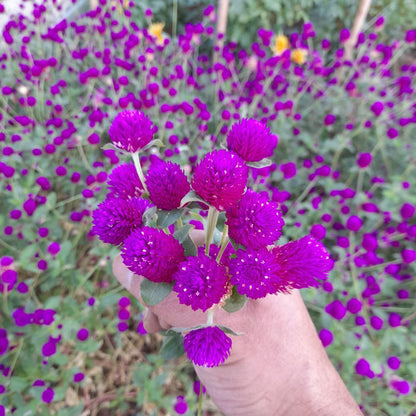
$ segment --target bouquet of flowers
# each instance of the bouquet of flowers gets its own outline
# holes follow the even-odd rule
[[[227,335],[239,335],[231,329],[214,323],[214,314],[218,307],[231,313],[242,308],[248,298],[258,299],[266,296],[318,285],[325,279],[334,264],[322,243],[309,235],[283,245],[275,245],[282,233],[284,222],[278,203],[271,201],[266,192],[257,192],[249,187],[250,168],[268,165],[279,139],[266,125],[254,119],[242,119],[233,125],[227,135],[225,148],[209,152],[186,174],[180,165],[154,157],[145,173],[141,165],[140,154],[161,143],[154,136],[157,128],[142,111],[124,110],[116,116],[109,130],[109,135],[113,145],[132,156],[133,162],[120,164],[109,174],[107,198],[93,212],[93,231],[103,242],[120,246],[124,264],[133,273],[144,277],[141,287],[143,300],[150,305],[163,300],[173,289],[181,304],[206,312],[207,321],[193,328],[172,328],[184,335],[183,344],[188,357],[196,365],[210,367],[221,365],[230,355],[233,340]],[[196,226],[205,230],[205,244],[198,248],[189,235]]]

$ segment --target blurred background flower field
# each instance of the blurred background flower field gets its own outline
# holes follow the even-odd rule
[[[0,48],[0,415],[194,415],[199,387],[191,365],[162,342],[162,336],[146,334],[142,324],[143,307],[123,290],[112,275],[111,263],[118,250],[102,243],[91,232],[91,213],[107,194],[106,177],[126,156],[109,145],[108,127],[121,109],[140,109],[155,123],[162,147],[142,155],[142,165],[148,166],[153,152],[192,171],[201,155],[224,144],[231,124],[248,116],[267,124],[280,139],[271,166],[250,168],[251,186],[279,203],[286,225],[281,244],[310,233],[325,244],[336,264],[328,279],[320,288],[301,291],[328,354],[365,415],[416,415],[416,155],[414,139],[416,135],[416,4],[412,1],[372,1],[361,25],[356,25],[357,11],[366,2],[301,0],[297,2],[243,0],[229,3],[226,36],[217,36],[217,25],[222,17],[218,5],[202,0],[73,1],[61,4],[54,0],[21,3],[26,7],[10,17],[7,2],[0,4],[3,25]],[[207,396],[203,404],[205,415],[220,415]]]

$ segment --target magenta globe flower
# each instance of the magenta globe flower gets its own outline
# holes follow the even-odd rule
[[[238,293],[254,299],[262,298],[269,294],[274,294],[278,292],[286,292],[291,288],[279,277],[280,267],[274,255],[265,248],[260,250],[246,249],[248,251],[238,250],[236,258],[230,258],[229,272],[231,276],[230,283],[236,285]]]
[[[117,245],[121,244],[131,233],[134,230],[142,226],[142,218],[144,213],[150,205],[149,201],[139,198],[134,198],[129,200],[119,199],[107,199],[102,202],[92,214],[93,233],[99,236],[100,240],[106,243]]]
[[[217,150],[205,155],[201,162],[196,166],[192,181],[192,187],[195,191],[197,195],[204,199],[207,203],[213,206],[219,211],[227,209],[237,202],[241,197],[244,191],[248,177],[248,168],[240,157],[234,153],[224,150]]]
[[[128,199],[141,196],[144,192],[143,186],[140,180],[135,167],[133,163],[123,163],[113,169],[108,178],[107,185],[109,192],[107,198],[117,198]]]
[[[233,125],[227,137],[227,146],[229,150],[235,152],[244,160],[250,162],[256,162],[268,157],[271,157],[278,142],[278,137],[270,132],[270,129],[264,124],[259,121],[252,119],[242,119],[240,122]]]
[[[186,176],[178,164],[159,160],[150,166],[146,178],[146,183],[150,200],[159,208],[165,210],[172,210],[179,207],[182,199],[190,190],[190,185]]]
[[[114,119],[109,130],[109,135],[112,142],[115,146],[130,153],[134,153],[140,150],[148,144],[152,140],[154,132],[154,127],[152,121],[140,111],[136,110],[126,110],[119,113]]]
[[[284,280],[293,288],[298,289],[313,286],[317,286],[319,280],[326,280],[329,272],[333,267],[333,262],[323,244],[309,235],[298,240],[290,242],[282,246],[275,247],[271,250],[280,266],[279,276]]]
[[[258,193],[248,188],[238,203],[229,208],[226,212],[227,221],[226,222],[229,228],[229,235],[236,243],[244,245],[245,247],[256,248],[264,247],[272,244],[280,238],[284,222],[277,203],[269,201],[268,197]]]
[[[178,293],[179,302],[186,305],[191,306],[194,311],[200,309],[204,312],[212,306],[219,303],[228,290],[228,278],[225,267],[217,263],[214,258],[206,256],[203,251],[200,250],[197,257],[189,256],[185,262],[181,263],[178,270],[172,278],[177,281],[174,286],[174,291]]]
[[[125,240],[122,248],[121,255],[127,268],[137,275],[141,275],[154,282],[162,282],[171,283],[173,280],[173,275],[179,269],[179,264],[185,260],[184,250],[181,244],[171,235],[167,234],[163,231],[148,227],[143,227],[134,231]]]
[[[191,331],[184,336],[184,348],[188,358],[190,360],[196,365],[206,367],[215,367],[223,363],[229,357],[232,345],[232,341],[220,328],[213,326],[215,327],[207,327]]]

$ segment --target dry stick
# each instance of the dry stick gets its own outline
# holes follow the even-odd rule
[[[361,0],[359,6],[357,13],[355,17],[352,29],[350,35],[349,39],[346,41],[344,49],[345,51],[345,60],[352,60],[352,52],[358,38],[358,35],[365,21],[369,11],[371,3],[371,0]]]
[[[229,0],[218,0],[218,11],[216,31],[216,41],[215,46],[219,48],[214,48],[213,61],[215,64],[218,60],[224,44],[224,38],[226,33],[228,13],[229,4]],[[222,39],[218,39],[219,34],[225,35]]]

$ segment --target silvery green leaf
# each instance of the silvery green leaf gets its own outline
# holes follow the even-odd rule
[[[246,162],[246,165],[253,168],[262,168],[270,166],[272,164],[272,160],[266,158],[262,160],[257,162]]]
[[[205,201],[196,194],[195,191],[192,190],[189,192],[182,198],[180,207],[181,206],[182,207],[187,204],[191,202],[200,202],[206,205],[208,205],[206,201]]]
[[[182,215],[184,211],[179,209],[175,209],[170,211],[160,210],[157,211],[157,223],[158,227],[163,228],[165,228],[176,222]]]
[[[162,301],[171,293],[174,284],[162,283],[156,283],[149,280],[145,278],[142,282],[140,287],[141,289],[141,295],[143,300],[147,305],[152,306],[156,305]]]
[[[154,146],[159,147],[157,148],[164,147],[164,146],[163,142],[159,139],[155,139],[151,141],[147,144],[147,145],[143,147],[140,151],[145,151]]]
[[[234,286],[232,290],[232,294],[226,301],[224,307],[223,305],[223,309],[230,313],[236,312],[237,311],[241,309],[245,304],[247,300],[247,297],[239,294],[235,286]]]

